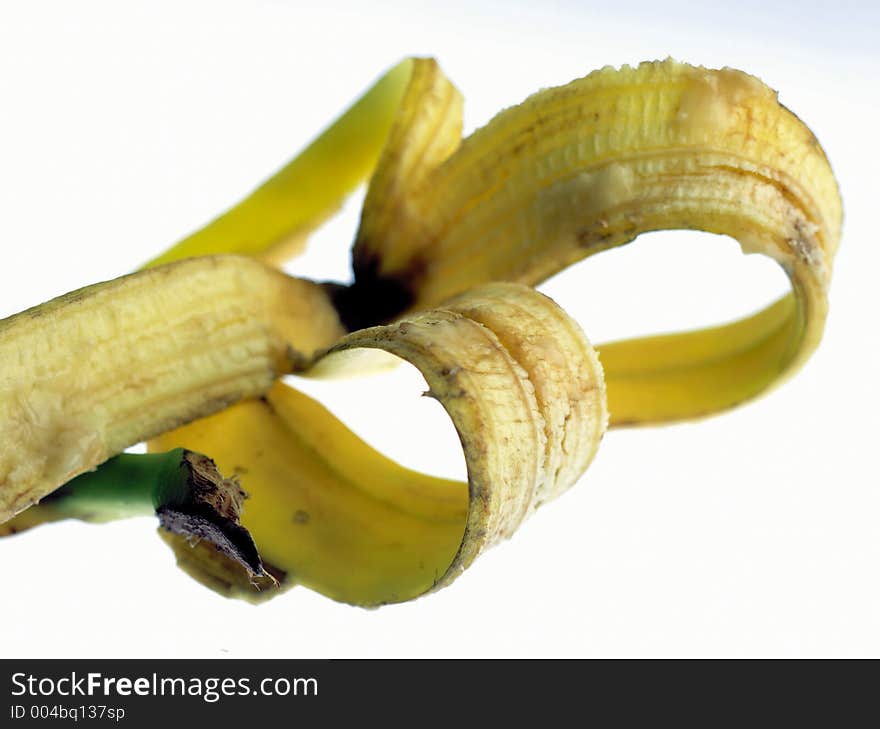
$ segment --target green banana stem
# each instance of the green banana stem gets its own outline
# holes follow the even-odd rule
[[[209,457],[179,447],[162,454],[121,454],[107,461],[94,471],[82,474],[14,518],[0,525],[0,536],[9,536],[45,523],[67,519],[77,519],[91,523],[102,523],[139,516],[157,514],[162,528],[185,539],[206,542],[244,567],[250,575],[259,577],[265,574],[253,539],[239,521],[243,502],[247,496],[235,479],[224,478]]]
[[[153,514],[160,501],[158,490],[165,487],[161,481],[160,474],[171,473],[182,461],[182,453],[178,451],[159,454],[122,454],[109,460],[98,469],[75,478],[40,502],[40,507],[63,513],[69,517],[95,523]]]

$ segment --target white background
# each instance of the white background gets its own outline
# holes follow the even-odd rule
[[[484,556],[448,590],[408,604],[371,611],[340,605],[300,587],[260,608],[222,599],[180,573],[149,518],[100,527],[72,523],[50,526],[0,543],[0,656],[567,656],[880,655],[880,501],[876,438],[880,434],[877,209],[878,53],[871,49],[880,21],[870,2],[740,2],[734,10],[688,2],[444,2],[299,3],[291,2],[6,2],[0,7],[0,317],[82,285],[126,273],[229,205],[290,157],[390,65],[408,54],[435,55],[465,96],[467,131],[539,88],[564,83],[597,67],[672,56],[689,62],[742,68],[762,77],[819,136],[840,180],[847,218],[832,288],[832,311],[823,345],[801,373],[769,397],[704,423],[611,432],[582,483],[527,523],[513,539]],[[785,278],[768,259],[742,256],[734,241],[705,235],[673,232],[653,235],[572,268],[545,286],[595,340],[716,322],[746,313],[785,290]],[[464,470],[453,432],[411,371],[374,381],[308,387],[371,442],[410,466],[454,476]],[[359,199],[319,235],[291,272],[344,280]]]

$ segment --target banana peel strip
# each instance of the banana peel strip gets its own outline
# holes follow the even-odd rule
[[[406,599],[446,583],[486,546],[506,535],[535,507],[573,482],[586,466],[605,427],[600,369],[592,353],[534,371],[531,355],[542,348],[572,354],[560,344],[540,340],[527,322],[518,335],[493,313],[512,306],[529,310],[527,287],[580,259],[633,240],[642,231],[687,227],[735,237],[747,252],[761,252],[777,260],[788,273],[794,292],[766,310],[740,322],[691,332],[607,344],[600,347],[612,425],[658,423],[716,413],[761,393],[795,370],[818,344],[827,312],[827,291],[841,224],[841,204],[830,165],[812,133],[759,80],[728,68],[718,72],[668,61],[618,69],[606,68],[566,86],[539,92],[460,143],[461,98],[431,59],[410,59],[392,73],[381,102],[399,105],[368,136],[367,150],[383,149],[373,174],[353,252],[354,285],[319,288],[337,319],[328,316],[311,338],[339,343],[311,371],[316,374],[352,372],[341,353],[352,348],[377,348],[411,360],[459,428],[470,473],[470,488],[408,472],[370,449],[318,405],[290,387],[276,382],[262,399],[250,400],[159,437],[151,449],[186,446],[218,457],[223,472],[238,473],[251,495],[241,521],[254,535],[268,571],[284,584],[307,584],[337,599],[368,605]],[[304,170],[327,182],[347,161],[316,153],[295,175],[296,161],[241,205],[161,258],[159,262],[223,249],[278,260],[331,212],[376,159],[367,153],[331,194],[299,207],[290,200],[303,190],[298,179]],[[475,323],[493,333],[534,392],[553,393],[563,408],[573,408],[571,393],[558,393],[552,367],[579,360],[592,388],[591,415],[563,432],[581,432],[589,454],[573,446],[575,436],[551,437],[559,414],[536,394],[514,404],[511,386],[495,405],[498,413],[530,413],[532,425],[543,421],[544,441],[530,442],[527,430],[512,431],[524,450],[503,457],[510,474],[492,453],[504,453],[504,444],[480,434],[505,428],[487,415],[492,412],[482,379],[464,373],[460,362],[444,359],[430,339],[417,334],[455,332],[457,338]],[[204,545],[194,547],[166,534],[174,545],[181,565],[214,588],[253,597],[252,576]],[[556,477],[536,465],[542,443],[559,457]],[[287,349],[287,367],[304,367],[310,361],[300,348]],[[521,285],[508,290],[480,289],[487,281],[507,280]],[[501,376],[478,365],[465,371]],[[353,332],[339,341],[340,323]],[[456,391],[447,381],[469,380]]]
[[[396,120],[402,97],[409,85],[415,63],[414,59],[406,59],[387,72],[340,117],[298,155],[250,194],[247,198],[207,225],[187,237],[146,265],[151,267],[190,257],[220,254],[233,254],[254,256],[268,263],[279,263],[302,252],[309,234],[338,210],[345,198],[370,176],[385,145],[391,126]]]
[[[428,394],[443,406],[457,429],[467,463],[468,485],[405,470],[370,448],[317,403],[278,383],[263,400],[242,404],[228,417],[223,413],[224,436],[208,418],[153,441],[158,449],[177,443],[214,455],[222,472],[240,473],[251,497],[241,519],[258,546],[265,567],[284,588],[300,583],[338,600],[367,606],[407,600],[448,584],[485,549],[512,534],[531,513],[578,481],[594,456],[606,428],[607,414],[602,370],[596,354],[577,324],[549,298],[524,285],[499,283],[479,287],[445,303],[443,307],[410,315],[393,324],[361,330],[345,337],[323,356],[329,359],[356,348],[378,348],[413,364],[427,380]],[[220,556],[211,546],[195,550],[181,537],[165,533],[183,568],[213,588],[230,595],[255,599],[254,585],[275,588]]]

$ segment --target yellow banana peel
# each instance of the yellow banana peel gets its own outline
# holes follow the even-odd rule
[[[660,423],[711,415],[757,396],[795,371],[815,349],[823,331],[832,263],[840,236],[841,202],[831,167],[811,131],[758,79],[733,69],[711,70],[668,61],[598,71],[562,87],[541,91],[461,141],[461,96],[432,59],[411,59],[397,66],[306,151],[242,203],[153,262],[170,264],[99,286],[106,299],[73,295],[107,335],[96,350],[93,378],[47,366],[44,381],[25,372],[42,358],[47,337],[82,352],[89,338],[68,339],[71,301],[37,307],[44,322],[22,314],[0,324],[0,350],[28,349],[16,367],[4,371],[0,410],[13,420],[32,414],[19,451],[0,454],[0,521],[136,440],[151,438],[151,451],[185,448],[208,454],[251,495],[233,520],[247,529],[263,560],[236,558],[219,538],[194,541],[188,529],[162,530],[184,570],[224,594],[259,600],[299,583],[346,602],[368,606],[406,600],[447,584],[485,548],[510,535],[535,509],[573,484],[589,465],[607,426]],[[644,231],[686,228],[733,236],[747,253],[764,253],[780,263],[792,282],[792,293],[750,318],[708,329],[611,343],[594,350],[576,325],[556,304],[529,288],[582,258],[630,241]],[[376,350],[407,360],[419,370],[458,431],[468,469],[467,485],[404,470],[366,444],[319,404],[275,378],[294,369],[312,376],[358,375],[366,370],[364,353]],[[316,285],[286,277],[238,256],[177,260],[217,253],[245,254],[276,262],[293,251],[368,176],[369,185],[353,252],[354,283]],[[165,281],[214,266],[236,280],[233,296],[206,272],[197,326],[187,321],[173,299],[162,299]],[[105,492],[73,482],[54,503],[41,503],[0,527],[10,533],[57,517],[76,496]],[[122,347],[140,346],[161,365],[148,377],[141,361],[128,368],[106,356],[114,341]],[[167,309],[135,302],[134,289],[148,284]],[[169,348],[160,352],[163,316],[168,319]],[[242,328],[223,345],[227,318]],[[198,356],[210,358],[214,366],[193,372]],[[241,367],[231,367],[222,347],[240,356]],[[46,393],[58,393],[57,406],[47,407]]]

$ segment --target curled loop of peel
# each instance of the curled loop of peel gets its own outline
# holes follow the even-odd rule
[[[221,470],[233,472],[242,461],[249,466],[241,481],[251,495],[241,520],[254,538],[267,568],[284,586],[299,583],[346,602],[369,605],[405,600],[448,584],[487,547],[511,535],[534,510],[572,485],[589,466],[604,432],[607,419],[602,371],[595,353],[578,326],[549,298],[519,284],[490,284],[454,298],[439,308],[410,315],[396,323],[350,333],[326,353],[327,359],[356,348],[377,348],[407,360],[424,375],[430,394],[442,404],[459,433],[468,470],[468,485],[425,476],[402,468],[372,450],[319,405],[279,382],[263,401],[240,405],[227,420],[233,430],[222,435],[207,419],[156,439],[152,446],[163,449],[179,445],[214,454]],[[200,550],[168,535],[183,567],[214,588],[247,598],[274,593],[255,593],[250,575],[209,548]]]
[[[801,365],[817,345],[826,319],[828,287],[841,224],[841,205],[836,183],[827,159],[809,128],[777,101],[776,93],[754,77],[732,69],[710,70],[669,61],[603,69],[562,87],[544,90],[502,113],[469,137],[445,160],[410,177],[394,162],[410,148],[425,144],[417,124],[391,138],[372,181],[389,194],[369,197],[353,253],[355,280],[347,304],[353,312],[381,312],[371,301],[395,290],[401,313],[428,307],[486,280],[509,280],[534,285],[579,260],[630,241],[643,232],[667,229],[695,229],[735,237],[746,252],[766,254],[778,262],[790,277],[794,293],[749,319],[706,330],[599,345],[607,380],[612,426],[693,418],[723,410],[759,394]]]

